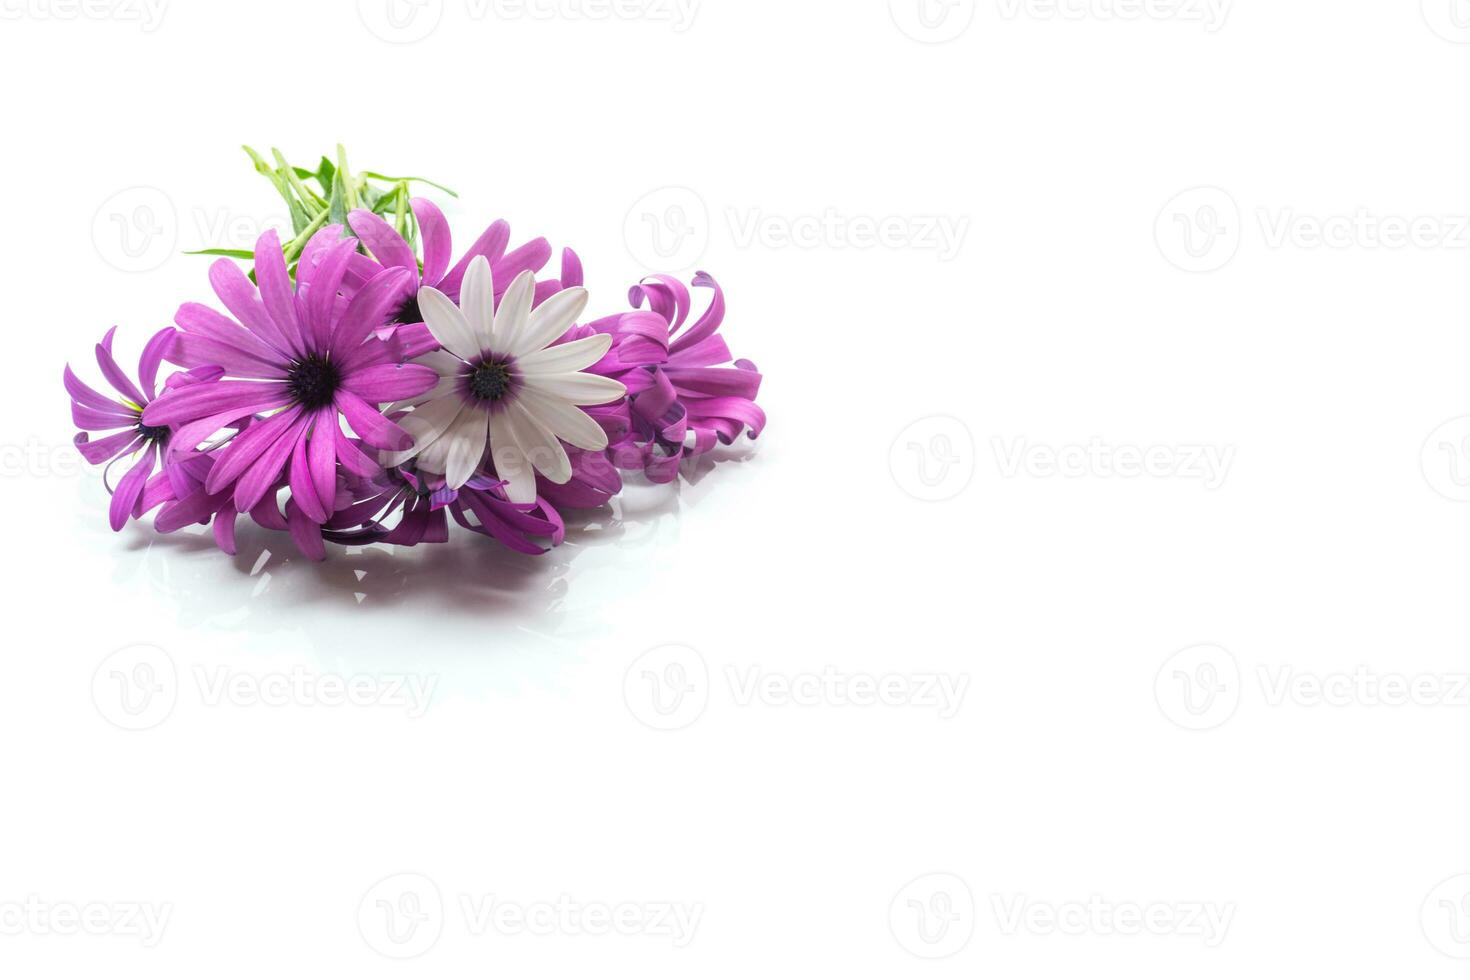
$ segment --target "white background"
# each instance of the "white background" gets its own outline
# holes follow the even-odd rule
[[[132,1],[0,0],[7,408],[3,425],[7,668],[0,690],[0,971],[9,976],[1026,976],[1461,975],[1470,949],[1466,656],[1470,473],[1470,125],[1470,4],[1366,2],[903,0],[705,0],[694,8],[631,0],[616,8],[430,1],[420,8],[344,3]],[[125,365],[182,300],[210,300],[200,247],[245,247],[283,212],[237,145],[278,146],[304,164],[341,141],[357,167],[434,176],[461,191],[448,210],[461,248],[494,217],[582,253],[597,313],[623,309],[626,286],[656,263],[713,271],[730,295],[725,336],[765,371],[766,436],[676,489],[636,486],[542,560],[520,559],[477,539],[395,554],[385,547],[304,563],[285,537],[242,525],[239,558],[217,554],[206,533],[109,532],[101,483],[72,452],[62,362],[97,383],[90,347],[115,322]],[[332,705],[318,687],[274,687],[357,679],[369,703]],[[93,936],[68,927],[68,913],[96,916]],[[140,907],[167,920],[153,931],[130,921]]]

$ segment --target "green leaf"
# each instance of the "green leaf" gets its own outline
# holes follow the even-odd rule
[[[250,250],[222,248],[210,248],[200,250],[186,251],[182,254],[192,255],[221,256],[239,259],[254,260],[254,252]]]
[[[458,194],[451,189],[426,178],[410,176],[406,177],[394,177],[370,171],[363,171],[361,175],[376,180],[398,183],[416,182],[426,184],[444,192],[452,197],[458,198]]]

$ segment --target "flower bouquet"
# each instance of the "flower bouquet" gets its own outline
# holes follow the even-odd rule
[[[89,463],[103,465],[113,530],[151,513],[158,533],[208,524],[219,547],[233,555],[239,518],[289,534],[304,556],[325,559],[326,543],[415,545],[448,541],[450,521],[522,553],[541,554],[565,538],[564,509],[599,507],[622,490],[621,470],[640,470],[655,483],[678,480],[681,461],[762,430],[766,417],[755,401],[762,377],[750,361],[734,359],[720,333],[726,301],[715,279],[700,271],[689,285],[709,292],[708,306],[693,317],[690,287],[671,275],[653,275],[630,287],[627,309],[587,320],[589,299],[578,254],[564,248],[555,277],[546,274],[553,248],[541,237],[512,248],[510,226],[497,220],[456,257],[447,220],[431,199],[409,194],[415,183],[454,193],[427,180],[351,172],[341,147],[312,171],[246,151],[288,204],[291,240],[267,230],[249,251],[213,249],[209,280],[219,306],[188,302],[143,347],[135,378],[122,371],[113,354],[115,327],[96,346],[97,367],[115,395],[102,394],[65,368],[78,449]]]

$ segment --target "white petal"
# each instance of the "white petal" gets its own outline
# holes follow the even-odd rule
[[[588,303],[588,291],[581,286],[562,290],[548,298],[531,313],[527,326],[520,336],[514,338],[508,348],[508,353],[518,357],[531,354],[544,348],[563,335],[582,313]]]
[[[534,299],[535,281],[533,273],[527,270],[517,275],[502,297],[494,321],[494,337],[497,344],[504,348],[496,353],[506,353],[517,344],[517,339],[525,330],[530,316],[532,303]]]
[[[448,445],[445,472],[447,485],[454,490],[463,486],[474,474],[486,449],[488,412],[481,407],[466,405],[453,426],[440,440]]]
[[[400,420],[398,424],[414,437],[415,443],[411,448],[397,452],[386,452],[382,454],[384,465],[394,466],[420,455],[430,448],[435,442],[454,422],[464,404],[456,395],[427,403],[419,407]]]
[[[513,435],[507,413],[502,410],[490,415],[488,426],[491,458],[499,479],[507,481],[505,491],[509,500],[515,503],[534,503],[536,497],[534,473]]]
[[[566,453],[559,440],[547,427],[540,423],[520,405],[513,403],[506,407],[510,418],[513,436],[535,469],[557,484],[564,484],[571,478],[572,468]]]
[[[480,355],[480,348],[474,333],[461,312],[445,295],[434,288],[425,286],[419,291],[418,300],[427,327],[440,345],[464,360],[472,359]]]
[[[466,321],[476,337],[480,350],[492,350],[494,306],[493,276],[489,261],[481,254],[472,260],[463,279],[460,296],[460,307]]]
[[[599,451],[607,448],[607,435],[600,425],[580,409],[560,399],[533,391],[528,388],[521,391],[517,397],[517,403],[560,438],[574,446],[586,450]]]
[[[626,386],[621,382],[598,375],[583,373],[557,373],[547,374],[527,375],[524,380],[526,388],[554,396],[577,405],[600,405],[620,399],[626,392]]]
[[[609,334],[595,334],[588,337],[546,348],[518,358],[516,366],[522,374],[562,373],[579,371],[601,360],[611,346],[612,338]]]
[[[430,367],[443,377],[451,377],[467,371],[467,366],[464,361],[446,351],[432,351],[415,359],[417,363]]]

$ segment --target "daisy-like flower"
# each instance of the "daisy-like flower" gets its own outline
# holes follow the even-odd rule
[[[322,523],[335,511],[338,461],[347,471],[368,476],[379,468],[340,428],[344,418],[362,442],[381,451],[410,447],[413,438],[379,411],[378,403],[415,396],[431,388],[438,377],[426,366],[398,363],[397,348],[372,336],[386,321],[393,299],[409,275],[405,269],[385,270],[354,292],[349,302],[340,295],[347,266],[358,245],[356,239],[335,240],[341,229],[328,229],[313,241],[326,240],[300,265],[294,288],[275,231],[262,234],[255,249],[258,290],[231,260],[220,260],[209,270],[213,287],[235,321],[199,304],[184,304],[175,316],[180,332],[170,359],[187,367],[212,364],[222,367],[228,379],[168,392],[143,410],[143,422],[150,427],[177,426],[173,451],[192,449],[230,421],[269,415],[246,427],[219,452],[204,487],[212,495],[233,484],[233,511],[251,511],[287,472],[293,502],[312,522]]]
[[[81,430],[74,438],[75,447],[89,463],[111,465],[131,455],[136,460],[113,491],[108,516],[114,532],[122,528],[130,516],[136,518],[161,503],[188,492],[193,466],[165,463],[163,471],[153,474],[160,459],[166,457],[172,433],[168,426],[144,424],[145,409],[156,399],[158,370],[177,333],[171,326],[156,333],[146,344],[140,359],[137,384],[125,375],[112,354],[115,326],[96,347],[96,359],[104,377],[120,398],[107,397],[80,381],[68,364],[64,371],[64,386],[71,397],[73,421]],[[200,372],[171,376],[165,386],[181,388],[201,380],[212,380],[218,373],[203,368]],[[113,432],[93,442],[88,432]]]
[[[418,469],[443,475],[450,490],[462,487],[476,474],[487,452],[511,504],[535,504],[537,471],[554,484],[568,483],[573,468],[561,440],[583,450],[601,451],[608,445],[605,431],[580,407],[605,404],[623,397],[627,388],[620,382],[581,370],[599,361],[611,346],[611,338],[602,334],[556,345],[587,305],[587,290],[577,287],[558,291],[533,309],[536,286],[533,273],[525,270],[514,278],[496,309],[492,269],[485,257],[477,256],[469,265],[463,281],[459,306],[433,286],[421,289],[417,298],[428,328],[443,349],[419,359],[438,373],[438,384],[400,423],[416,440],[412,449],[388,455],[387,464],[397,465],[416,457]]]

